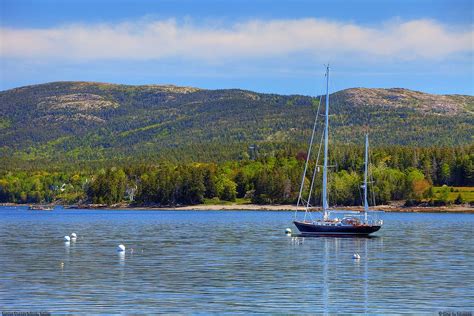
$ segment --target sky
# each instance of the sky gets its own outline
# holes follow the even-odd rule
[[[0,90],[55,81],[89,81],[128,84],[171,84],[212,89],[238,88],[267,93],[317,95],[324,92],[324,65],[329,63],[331,70],[331,92],[353,87],[384,88],[399,87],[439,94],[474,94],[474,12],[472,0],[395,0],[328,1],[304,0],[283,1],[273,0],[137,0],[133,1],[117,0],[0,0]]]

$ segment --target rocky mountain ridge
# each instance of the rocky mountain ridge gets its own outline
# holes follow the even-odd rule
[[[50,158],[64,156],[74,159],[89,159],[159,154],[171,149],[194,148],[187,151],[228,151],[230,156],[248,148],[249,144],[306,144],[319,100],[310,96],[266,94],[237,89],[213,90],[167,85],[151,85],[135,86],[87,82],[54,82],[45,84],[22,87],[0,92],[0,155],[25,159]],[[474,97],[465,95],[434,95],[400,88],[383,89],[354,88],[331,93],[331,142],[347,144],[352,143],[359,144],[369,125],[371,136],[371,142],[376,145],[448,146],[472,143],[474,132]]]

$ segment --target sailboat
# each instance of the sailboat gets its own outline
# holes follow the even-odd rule
[[[47,211],[53,211],[54,209],[54,205],[31,205],[28,208],[28,210]]]
[[[328,142],[329,120],[329,66],[326,66],[326,77],[325,120],[323,136],[324,136],[324,147],[322,189],[322,216],[318,219],[313,219],[310,202],[316,173],[319,167],[315,168],[310,187],[308,199],[304,202],[303,191],[308,164],[310,159],[317,122],[319,114],[319,108],[316,115],[301,184],[297,204],[297,210],[301,204],[305,210],[303,220],[297,220],[297,212],[295,212],[294,224],[303,235],[324,235],[328,236],[353,235],[366,236],[379,230],[383,226],[383,221],[378,219],[375,211],[369,217],[368,190],[368,134],[366,135],[365,144],[365,162],[364,183],[363,187],[364,191],[364,207],[363,211],[349,211],[330,209],[328,201]],[[319,152],[316,164],[318,164],[319,156]]]

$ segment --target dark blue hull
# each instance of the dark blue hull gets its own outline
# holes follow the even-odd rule
[[[374,225],[368,225],[346,226],[336,226],[322,225],[318,225],[311,223],[305,222],[295,221],[293,222],[300,232],[304,235],[326,235],[330,236],[347,235],[359,235],[366,236],[379,230],[382,226]]]

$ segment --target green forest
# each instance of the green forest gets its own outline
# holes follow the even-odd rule
[[[246,152],[238,159],[219,163],[201,162],[178,163],[166,160],[125,162],[117,160],[101,165],[76,166],[70,165],[47,168],[11,171],[6,168],[0,172],[0,203],[109,204],[126,203],[136,206],[153,206],[162,207],[234,201],[262,204],[296,203],[307,152],[292,147],[268,151],[263,150]],[[474,145],[454,147],[424,147],[418,148],[402,146],[377,147],[372,150],[370,162],[371,187],[376,204],[384,204],[394,200],[406,200],[407,205],[424,203],[430,205],[473,202],[456,193],[454,187],[474,187]],[[332,148],[330,155],[329,196],[331,205],[360,205],[364,166],[362,146],[342,145]],[[313,205],[319,205],[320,193],[320,180],[311,199]],[[310,165],[305,182],[308,188],[311,173],[317,168],[313,161]],[[316,170],[318,177],[322,174]]]

